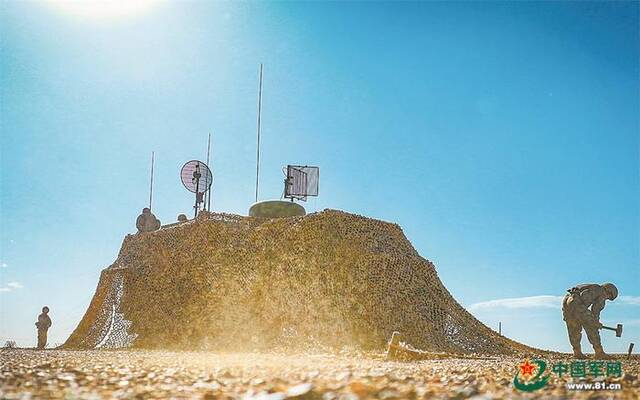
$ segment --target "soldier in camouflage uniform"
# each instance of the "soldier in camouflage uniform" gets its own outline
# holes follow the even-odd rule
[[[573,349],[574,356],[577,358],[586,358],[581,349],[582,328],[584,328],[588,339],[595,351],[596,358],[607,358],[609,357],[603,350],[599,333],[599,329],[603,326],[600,322],[600,312],[604,309],[606,300],[613,300],[617,297],[618,293],[616,286],[611,283],[605,283],[601,285],[595,284],[585,284],[579,285],[567,290],[568,294],[564,297],[562,306],[563,318],[566,323],[570,342]]]
[[[38,333],[38,340],[37,349],[45,349],[47,342],[47,330],[51,327],[52,323],[50,318],[48,315],[50,309],[46,306],[42,308],[42,313],[38,317],[38,322],[35,323]]]

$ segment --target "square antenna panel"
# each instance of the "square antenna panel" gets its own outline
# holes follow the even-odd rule
[[[318,196],[319,178],[319,167],[307,166],[301,166],[287,165],[287,176],[285,182],[285,198],[292,198],[305,201],[308,196]]]

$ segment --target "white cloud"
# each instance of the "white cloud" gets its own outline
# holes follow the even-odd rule
[[[21,289],[24,287],[21,283],[16,281],[11,281],[13,282],[8,282],[6,286],[2,287],[0,287],[0,292],[10,292],[17,289]]]
[[[0,268],[7,268],[8,266],[8,264],[4,262],[1,262],[0,264]]]
[[[620,296],[617,301],[614,302],[614,303],[626,305],[640,305],[640,296]]]
[[[562,296],[541,295],[537,296],[514,298],[510,298],[491,300],[472,304],[467,308],[472,311],[485,309],[502,308],[512,309],[529,308],[543,308],[560,309],[563,297]]]
[[[541,295],[527,297],[498,299],[475,303],[470,305],[468,309],[472,311],[487,309],[504,308],[509,309],[532,308],[542,308],[559,309],[561,308],[563,296]],[[635,306],[640,305],[640,296],[621,296],[612,303],[618,305],[631,305]]]

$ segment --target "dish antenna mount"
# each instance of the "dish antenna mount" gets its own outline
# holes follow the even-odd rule
[[[319,182],[319,167],[313,166],[288,165],[286,169],[286,177],[284,183],[284,197],[292,200],[296,199],[299,200],[306,201],[308,196],[318,196]]]
[[[210,191],[213,181],[213,175],[210,169],[204,162],[196,160],[191,160],[184,164],[181,170],[181,180],[186,189],[195,194],[194,217],[197,217],[200,206],[204,201],[204,193]]]

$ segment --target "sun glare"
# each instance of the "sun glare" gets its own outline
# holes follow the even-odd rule
[[[49,0],[50,4],[66,13],[74,15],[78,17],[96,19],[102,19],[122,17],[135,15],[146,11],[159,2],[158,0]]]

